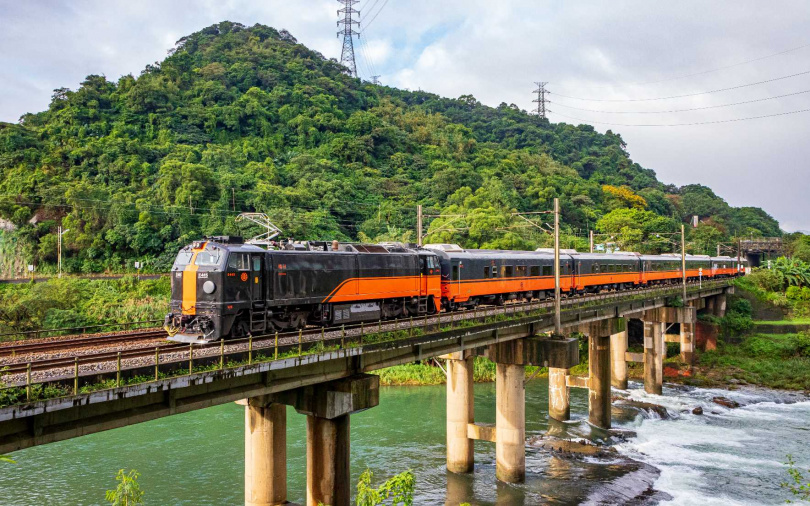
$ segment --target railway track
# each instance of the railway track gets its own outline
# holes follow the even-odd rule
[[[536,301],[511,302],[503,306],[481,306],[473,310],[457,311],[413,319],[405,318],[368,323],[349,327],[311,327],[300,331],[265,334],[246,339],[213,342],[193,345],[163,341],[158,344],[153,342],[127,349],[62,357],[37,359],[7,363],[0,372],[8,384],[24,384],[26,375],[33,375],[43,379],[53,379],[74,375],[77,368],[84,372],[103,372],[118,367],[147,366],[156,364],[156,354],[160,363],[171,362],[180,362],[227,352],[251,350],[256,353],[294,344],[355,337],[362,334],[397,331],[424,325],[433,328],[454,324],[462,320],[486,318],[500,314],[513,314],[529,310],[553,309],[554,300]],[[25,345],[28,354],[33,354],[62,349],[79,350],[83,347],[114,344],[136,340],[167,338],[166,332],[153,330],[118,335],[72,339],[57,342],[31,343]],[[562,300],[563,307],[605,299],[653,292],[660,287],[594,294],[590,294],[567,297]],[[0,354],[10,355],[9,346],[2,346]],[[693,287],[699,283],[689,283]]]
[[[91,346],[107,346],[139,340],[167,338],[168,334],[163,329],[157,330],[148,330],[100,336],[69,338],[30,343],[24,342],[12,342],[0,344],[0,358],[4,357],[29,354],[34,353],[51,352],[63,350],[74,350],[78,348],[85,348]]]

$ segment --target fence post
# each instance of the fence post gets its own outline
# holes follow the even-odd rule
[[[224,370],[224,339],[220,339],[220,370]]]
[[[189,343],[189,375],[191,375],[193,371],[193,343]]]
[[[116,387],[120,387],[121,375],[121,354],[120,350],[117,354],[117,370],[116,383]]]
[[[74,389],[73,394],[76,395],[78,394],[79,378],[79,361],[78,357],[75,357],[74,364]]]
[[[361,336],[360,334],[361,339],[361,343],[362,343],[362,339],[365,333],[364,328],[364,323],[362,320],[360,323]]]
[[[155,360],[154,379],[157,381],[159,378],[159,354],[160,352],[159,347],[155,347]]]
[[[341,349],[343,349],[345,344],[345,325],[344,323],[341,327]]]
[[[27,400],[30,400],[32,394],[31,383],[31,368],[32,366],[30,362],[27,364],[26,373],[26,396]]]
[[[382,331],[382,320],[380,317],[378,324],[378,333],[381,333]]]
[[[413,316],[409,316],[409,337],[412,337],[413,335]]]
[[[252,335],[249,335],[249,339],[248,358],[248,365],[252,365],[252,360],[253,340]]]
[[[299,358],[302,354],[302,334],[303,330],[299,328],[298,352]]]
[[[275,334],[275,345],[274,360],[277,360],[278,358],[278,331],[276,331]]]

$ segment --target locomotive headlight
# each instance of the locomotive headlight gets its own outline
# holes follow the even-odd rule
[[[216,287],[215,283],[209,280],[210,281],[206,281],[203,285],[203,291],[208,294],[211,294],[215,292],[216,288]]]

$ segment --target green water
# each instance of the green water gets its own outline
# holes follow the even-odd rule
[[[666,405],[673,417],[666,420],[640,416],[620,417],[614,412],[614,425],[635,430],[639,436],[618,447],[620,452],[643,462],[641,471],[619,454],[611,460],[559,456],[527,447],[527,476],[525,485],[506,485],[495,482],[494,444],[476,442],[475,471],[471,476],[448,475],[445,470],[445,387],[383,387],[379,406],[351,417],[351,449],[353,482],[367,466],[379,481],[410,468],[416,473],[416,504],[449,504],[468,501],[475,505],[508,505],[612,503],[610,486],[623,493],[646,480],[675,499],[671,504],[780,504],[786,497],[778,485],[785,477],[784,454],[792,452],[803,469],[810,469],[810,402],[784,403],[776,394],[667,389],[663,397],[645,395],[636,383],[629,392],[634,398]],[[115,487],[114,476],[119,468],[138,469],[148,505],[243,505],[244,407],[230,404],[16,452],[17,465],[0,464],[0,505],[104,505],[104,490]],[[305,467],[305,417],[288,408],[288,488],[290,501],[303,502]],[[526,387],[527,436],[542,434],[547,429],[547,381],[535,378]],[[587,392],[572,388],[572,413],[576,420],[567,427],[571,438],[591,437],[591,428],[581,420],[587,415]],[[475,385],[477,422],[494,422],[494,384]],[[711,397],[722,393],[749,405],[734,411],[712,404]],[[690,413],[693,406],[702,405],[707,415],[695,416]]]
[[[0,478],[2,504],[78,504],[87,505],[103,503],[105,489],[113,487],[115,474],[119,468],[136,468],[142,475],[140,480],[148,504],[220,505],[243,503],[244,408],[233,403],[17,452],[13,455],[19,464],[4,466]],[[382,389],[379,407],[351,416],[351,452],[353,481],[368,466],[380,480],[409,468],[417,474],[418,504],[442,503],[446,492],[445,465],[445,386],[432,387],[390,387]],[[302,502],[305,494],[305,417],[288,408],[288,500]],[[527,386],[527,433],[539,433],[546,428],[547,383],[537,378]],[[494,487],[494,444],[482,443],[477,445],[475,486]],[[494,384],[476,384],[476,420],[494,423]],[[575,395],[573,409],[584,412],[587,400],[584,395]]]

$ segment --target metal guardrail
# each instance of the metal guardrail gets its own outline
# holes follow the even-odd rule
[[[508,320],[522,318],[533,312],[542,311],[553,307],[553,301],[534,301],[511,304],[502,308],[488,307],[402,319],[330,328],[329,332],[340,332],[340,337],[325,337],[326,328],[310,331],[307,335],[320,334],[322,339],[303,341],[305,331],[267,334],[227,341],[228,346],[248,344],[246,348],[225,352],[225,340],[206,344],[168,346],[106,353],[96,357],[74,357],[73,362],[60,363],[57,367],[73,367],[73,374],[34,382],[30,379],[35,363],[27,363],[25,382],[0,388],[0,406],[115,388],[125,385],[147,382],[167,377],[187,375],[210,370],[229,370],[260,362],[267,362],[310,354],[313,350],[327,352],[330,347],[339,350],[372,344],[396,345],[399,341],[404,343],[416,335],[428,336],[430,331],[441,332],[444,325],[451,329],[492,323],[489,319],[494,318],[496,322],[502,315]],[[671,297],[678,298],[682,292],[682,284],[674,285],[564,299],[562,305],[565,312],[599,305],[610,300],[632,301]],[[700,283],[694,282],[687,285],[689,292],[727,287],[732,285],[732,280],[724,279]],[[114,361],[116,366],[115,370],[97,371],[80,374],[80,365]],[[122,367],[122,359],[138,358],[152,355],[156,358],[151,366]],[[185,358],[161,362],[161,354],[177,353],[187,348],[189,352]],[[56,388],[57,395],[40,397],[34,390],[45,392],[48,386]],[[219,354],[199,353],[219,346]],[[297,343],[280,344],[281,340],[289,340],[296,337]],[[8,402],[9,399],[18,397],[20,402]],[[141,380],[134,382],[125,381],[133,378]],[[391,339],[379,340],[389,334]],[[404,322],[410,323],[405,328],[401,327]],[[114,378],[114,385],[106,386]],[[349,334],[359,329],[359,334]],[[7,395],[13,391],[18,395]],[[396,328],[385,328],[392,325]]]

